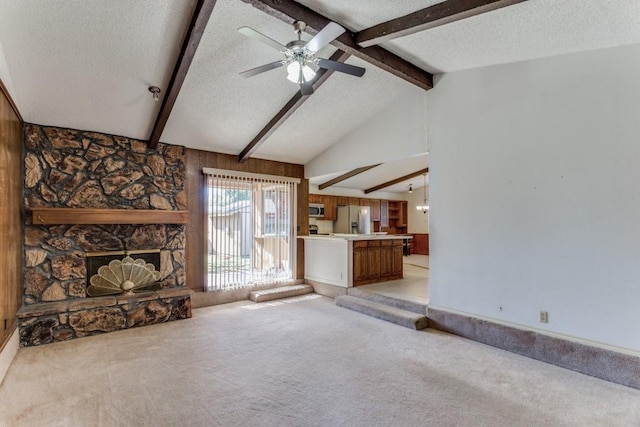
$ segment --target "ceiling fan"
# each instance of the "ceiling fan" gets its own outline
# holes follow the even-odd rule
[[[309,95],[313,93],[312,82],[319,68],[332,70],[360,77],[366,72],[364,68],[351,65],[327,59],[316,57],[316,53],[332,41],[345,32],[344,28],[332,21],[308,41],[301,40],[301,33],[306,29],[306,24],[300,20],[293,23],[293,27],[299,38],[284,45],[248,27],[242,27],[237,30],[242,34],[259,41],[283,53],[284,59],[242,72],[240,75],[246,78],[274,69],[285,66],[288,74],[287,79],[294,83],[299,84],[302,95]]]

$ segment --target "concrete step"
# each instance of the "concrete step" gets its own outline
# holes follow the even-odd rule
[[[347,295],[336,297],[335,301],[338,306],[362,313],[376,318],[394,323],[411,329],[418,330],[425,329],[428,325],[428,319],[424,314],[420,314],[398,308],[359,298],[352,296]]]
[[[393,307],[423,315],[427,315],[427,305],[405,300],[374,293],[360,288],[350,287],[352,288],[347,288],[347,295],[367,300],[373,302]]]
[[[313,292],[313,286],[305,284],[298,285],[291,285],[263,290],[250,292],[249,299],[255,302],[263,302],[272,300],[286,298],[306,294]]]

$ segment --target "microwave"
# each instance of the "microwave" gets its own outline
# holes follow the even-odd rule
[[[324,217],[324,205],[322,204],[318,204],[313,203],[309,204],[309,217],[312,217],[316,218],[320,217]]]

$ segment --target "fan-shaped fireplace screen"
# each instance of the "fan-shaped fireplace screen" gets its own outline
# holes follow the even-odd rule
[[[104,252],[94,253],[87,253],[87,296],[97,296],[114,295],[123,293],[128,294],[157,290],[162,286],[157,282],[160,278],[160,249],[156,250]]]

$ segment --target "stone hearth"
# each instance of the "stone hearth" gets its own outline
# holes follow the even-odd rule
[[[20,326],[20,347],[44,344],[135,327],[151,325],[191,317],[191,297],[192,291],[184,287],[180,287],[130,295],[107,296],[87,299],[25,305],[19,310],[17,315]]]

